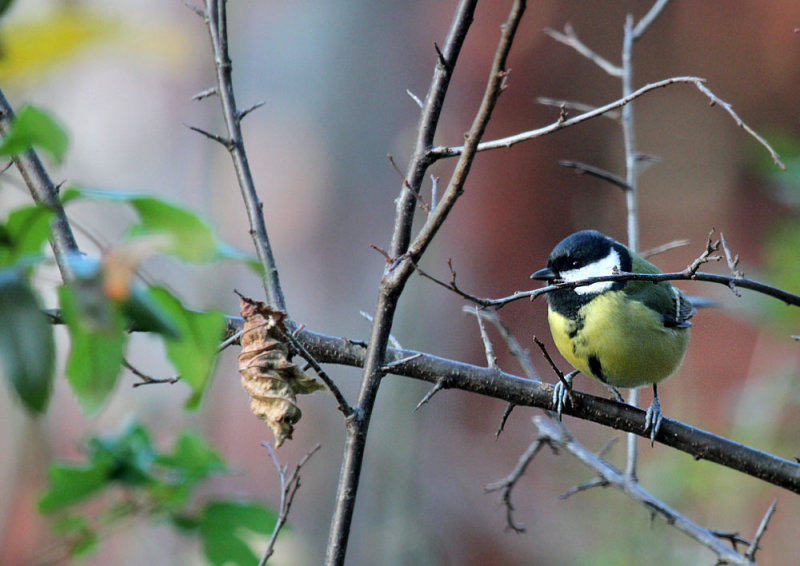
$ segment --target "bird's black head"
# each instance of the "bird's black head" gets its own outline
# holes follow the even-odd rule
[[[632,258],[627,248],[618,242],[594,230],[575,232],[563,240],[554,248],[549,257],[547,267],[532,274],[532,278],[545,281],[549,284],[565,281],[576,281],[597,276],[611,275],[616,271],[632,271]],[[548,294],[548,300],[551,308],[562,314],[571,318],[575,318],[581,306],[588,303],[595,297],[608,291],[622,289],[625,283],[605,281],[573,288],[556,290]]]
[[[557,280],[571,281],[594,276],[609,275],[615,271],[630,271],[632,264],[630,253],[623,245],[595,230],[586,230],[574,233],[563,240],[554,248],[548,259],[547,267],[533,274],[532,278],[553,282]]]

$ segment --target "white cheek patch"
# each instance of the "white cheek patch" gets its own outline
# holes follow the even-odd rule
[[[612,275],[620,270],[621,262],[618,252],[612,248],[608,255],[604,258],[579,268],[560,272],[560,276],[564,281],[571,282],[593,277]],[[608,290],[613,286],[614,282],[610,281],[599,282],[584,286],[577,287],[573,290],[579,295],[596,294],[602,293]]]

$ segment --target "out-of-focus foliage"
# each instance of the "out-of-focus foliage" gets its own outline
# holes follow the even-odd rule
[[[54,522],[53,529],[62,536],[68,554],[74,559],[92,553],[99,543],[98,531],[120,527],[124,520],[132,518],[155,519],[165,518],[183,533],[200,536],[210,564],[255,564],[255,555],[243,538],[245,530],[264,535],[270,533],[277,522],[273,512],[256,502],[219,500],[203,503],[195,502],[195,491],[206,479],[226,472],[225,461],[205,440],[193,433],[185,432],[179,435],[171,452],[161,452],[153,443],[148,431],[139,423],[132,422],[116,435],[92,437],[83,448],[85,459],[82,463],[54,463],[49,469],[49,487],[39,498],[39,511],[49,515],[61,514]],[[85,504],[93,501],[90,512]]]

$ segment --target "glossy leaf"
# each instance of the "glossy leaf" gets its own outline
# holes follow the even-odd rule
[[[49,153],[58,164],[62,161],[68,146],[68,138],[66,132],[47,112],[30,105],[24,105],[15,116],[10,129],[5,136],[0,144],[0,155],[13,157],[22,153],[33,147],[42,149]]]
[[[40,413],[44,411],[50,398],[54,371],[55,349],[52,326],[42,312],[38,301],[27,281],[16,271],[6,270],[0,272],[0,363],[7,380],[25,407],[31,412]]]

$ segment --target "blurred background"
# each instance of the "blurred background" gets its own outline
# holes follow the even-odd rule
[[[292,318],[315,331],[363,340],[370,326],[358,311],[372,312],[384,259],[368,245],[388,247],[400,181],[386,158],[389,153],[403,170],[411,150],[419,109],[406,90],[424,98],[435,62],[434,42],[442,45],[456,2],[238,2],[228,5],[236,93],[240,107],[266,102],[245,120],[246,142]],[[638,150],[660,158],[640,176],[641,248],[646,249],[682,238],[691,243],[653,258],[665,270],[681,270],[702,251],[710,228],[723,232],[747,276],[796,292],[800,291],[799,174],[800,5],[790,0],[766,2],[672,2],[635,48],[635,86],[673,76],[696,75],[780,150],[790,170],[781,173],[764,149],[692,86],[678,85],[650,93],[634,105]],[[482,488],[508,474],[536,433],[529,419],[539,411],[517,407],[498,440],[494,438],[504,403],[448,390],[413,414],[429,385],[392,375],[382,385],[372,423],[347,564],[513,565],[711,564],[715,557],[614,490],[595,490],[561,501],[557,496],[593,476],[572,457],[542,450],[514,491],[516,519],[528,528],[524,535],[507,531],[500,498]],[[190,100],[214,84],[213,60],[204,23],[177,0],[60,1],[25,0],[0,21],[0,86],[15,106],[29,101],[48,109],[67,127],[72,145],[64,165],[48,167],[54,179],[87,187],[152,193],[190,207],[213,224],[227,243],[251,250],[246,217],[227,152],[185,126],[222,132],[218,99]],[[463,196],[421,265],[446,280],[451,257],[461,287],[477,295],[499,297],[536,286],[528,279],[559,240],[578,229],[595,228],[624,241],[626,209],[621,190],[559,166],[558,159],[580,160],[625,176],[622,138],[617,122],[604,117],[556,134],[477,157]],[[213,385],[199,411],[188,413],[181,408],[190,391],[183,384],[132,388],[133,375],[123,375],[114,397],[98,415],[86,417],[61,377],[47,416],[34,421],[4,392],[0,401],[0,565],[41,564],[57,538],[35,508],[50,460],[78,458],[86,437],[118,431],[133,415],[149,426],[159,446],[169,447],[180,429],[205,433],[236,473],[214,480],[202,495],[247,496],[277,507],[279,492],[275,470],[260,442],[273,440],[266,426],[250,414],[236,368],[236,350],[221,355]],[[739,299],[723,286],[692,284],[681,289],[718,300],[722,307],[697,314],[688,356],[680,372],[659,389],[665,415],[789,459],[800,454],[798,356],[800,312],[747,291]],[[501,137],[554,122],[559,109],[536,103],[539,96],[601,105],[620,97],[621,83],[542,31],[571,23],[584,43],[618,64],[625,14],[645,15],[651,1],[571,3],[543,0],[530,3],[509,60],[511,74],[485,138]],[[793,564],[799,551],[796,495],[664,447],[642,444],[640,479],[655,495],[703,526],[752,536],[769,504],[777,496],[779,506],[759,551],[760,564]],[[303,470],[303,482],[272,562],[279,566],[322,563],[345,431],[332,396],[318,393],[299,400],[304,414],[293,439],[277,452],[282,463],[293,464],[319,441],[323,447]],[[483,348],[474,319],[461,313],[463,300],[415,275],[404,294],[393,335],[406,347],[483,365]],[[479,6],[451,86],[436,141],[459,146],[478,105],[509,2],[483,2]],[[190,308],[239,311],[234,289],[259,299],[263,293],[257,276],[236,262],[200,267],[155,257],[142,267],[147,276],[174,289]],[[134,521],[107,537],[86,565],[202,564],[200,545],[165,526]],[[69,208],[82,249],[93,253],[119,239],[134,216],[118,206],[79,203]],[[544,301],[519,301],[500,313],[526,348],[537,335],[551,346]],[[159,341],[136,335],[127,359],[153,376],[172,375]],[[577,438],[596,451],[623,434],[564,418]],[[24,186],[8,178],[0,191],[1,214],[30,201]],[[359,371],[333,366],[326,368],[351,400],[357,396]],[[58,273],[43,269],[37,280],[44,301],[54,306]],[[520,368],[494,333],[501,368],[519,374]],[[604,387],[579,377],[578,389],[607,396]],[[445,186],[453,162],[442,162],[432,170]],[[555,380],[536,350],[532,357],[545,380]],[[612,462],[624,466],[624,441],[608,454]],[[61,365],[69,347],[59,329]],[[724,264],[707,268],[725,274]]]

